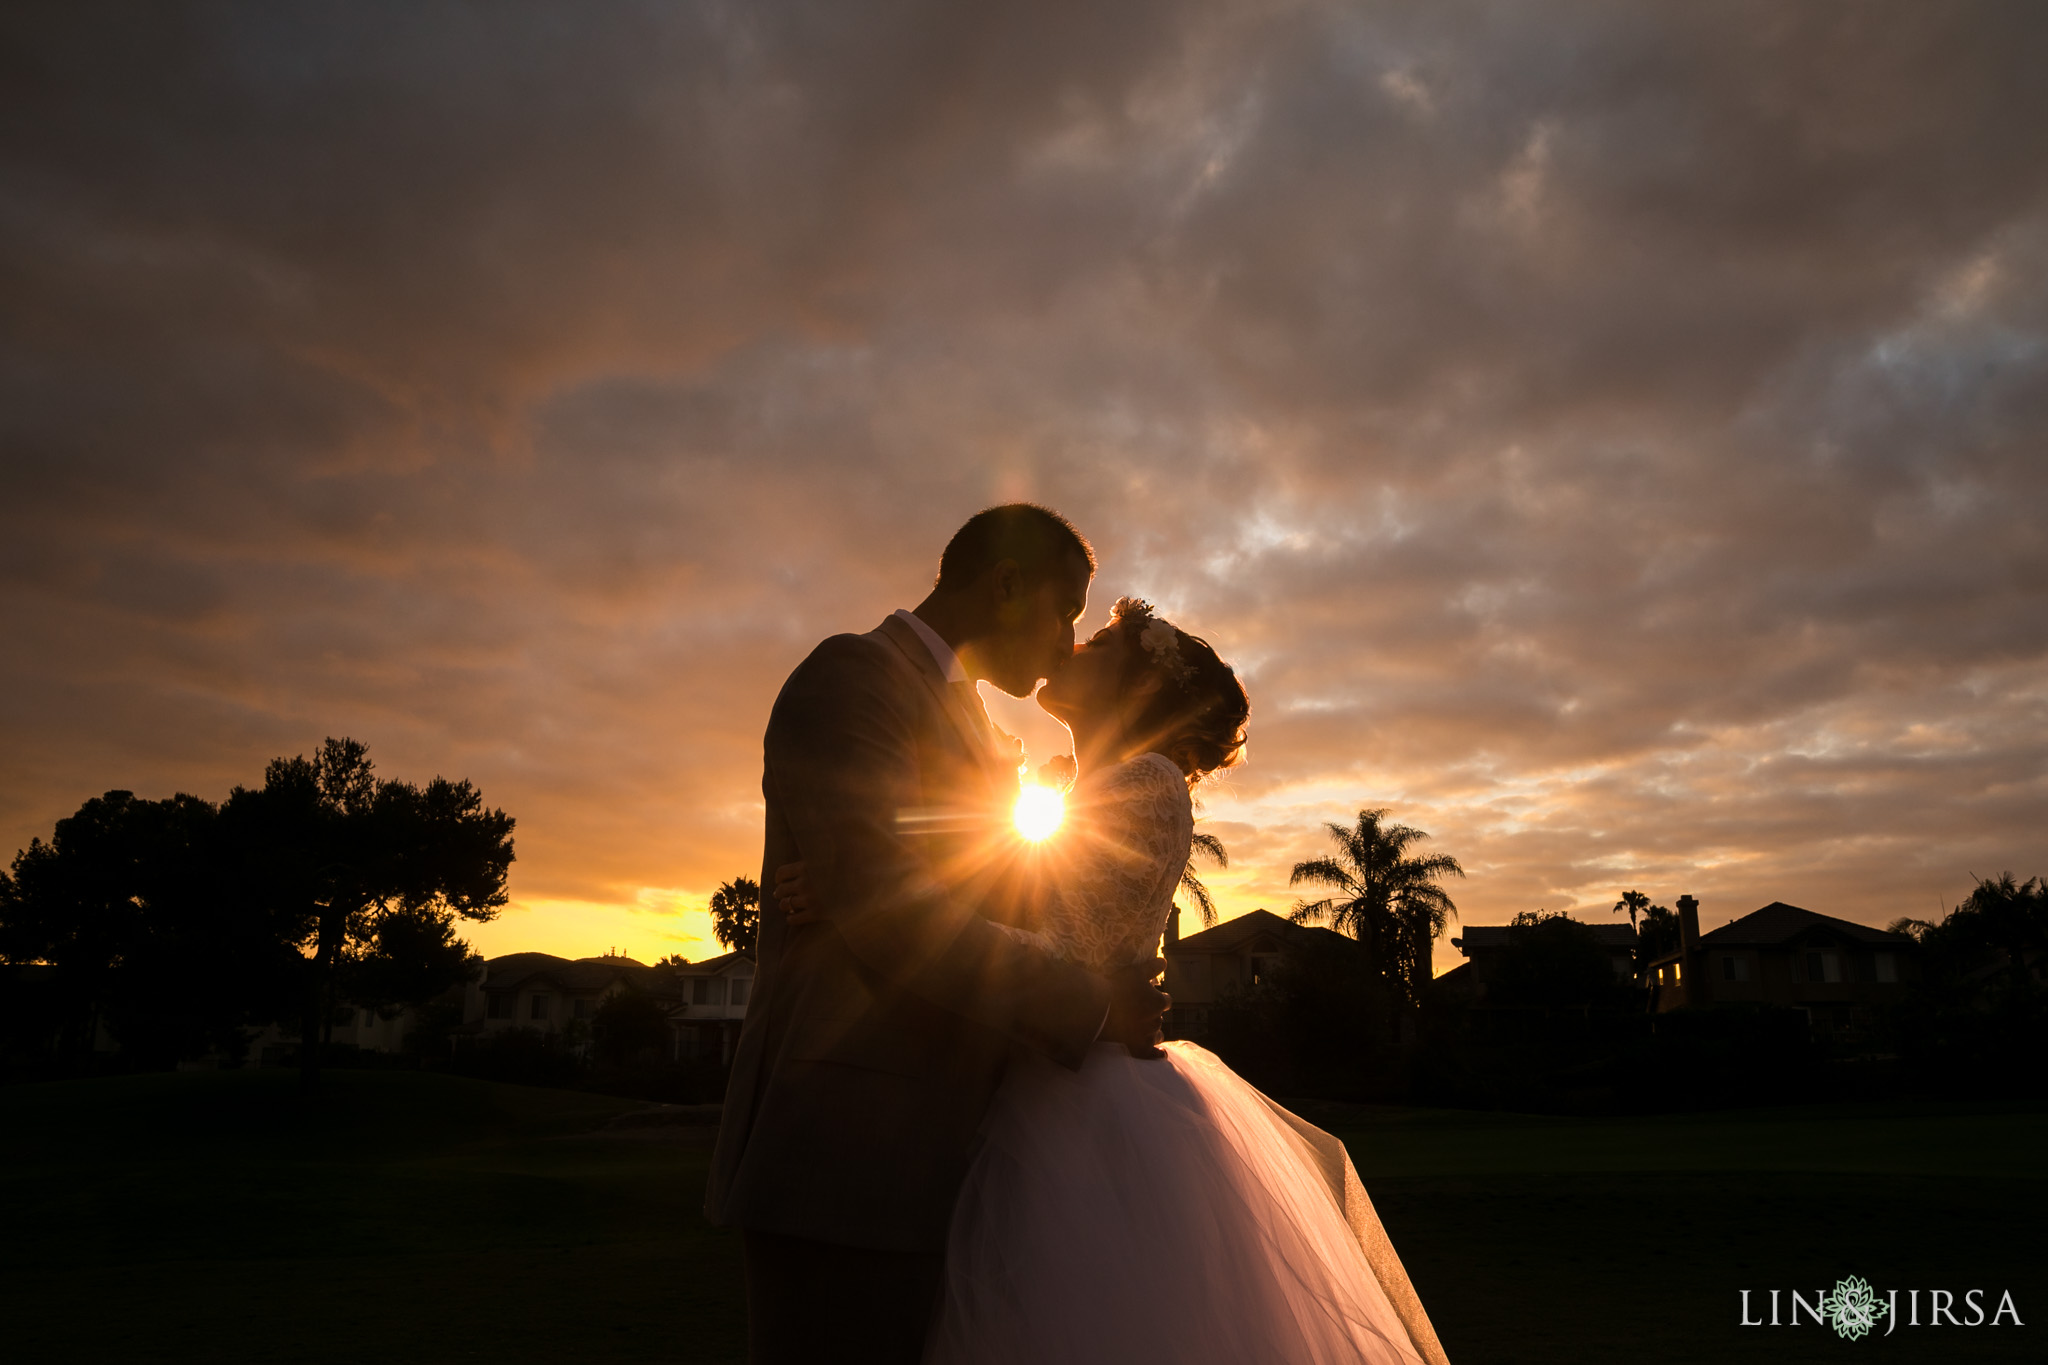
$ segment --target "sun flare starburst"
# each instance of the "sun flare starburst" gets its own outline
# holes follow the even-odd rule
[[[1054,788],[1033,784],[1022,787],[1013,812],[1014,825],[1020,836],[1029,841],[1038,842],[1050,837],[1060,826],[1064,812],[1064,798],[1062,793]]]

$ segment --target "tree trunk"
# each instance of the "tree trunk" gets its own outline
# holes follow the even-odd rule
[[[333,963],[338,950],[339,926],[337,912],[331,909],[321,917],[318,945],[302,1023],[301,1076],[302,1088],[309,1089],[317,1086],[322,1051],[328,1036],[328,1022],[332,1012],[332,985]]]
[[[87,1013],[78,1062],[81,1074],[91,1075],[95,1058],[101,1011],[99,995],[96,991]]]
[[[318,1083],[319,1016],[320,986],[319,982],[318,959],[316,955],[314,972],[309,980],[302,1011],[301,1052],[301,1083],[303,1088],[311,1088]]]

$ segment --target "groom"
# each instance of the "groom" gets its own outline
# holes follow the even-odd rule
[[[1018,789],[1015,752],[1003,753],[974,686],[982,680],[1022,698],[1069,660],[1095,565],[1092,550],[1068,522],[1045,508],[1015,503],[977,513],[946,545],[934,591],[913,611],[898,611],[866,635],[837,635],[819,645],[788,679],[773,708],[764,741],[765,888],[781,865],[802,861],[813,922],[791,927],[766,896],[759,927],[756,990],[734,1060],[705,1205],[712,1222],[742,1228],[748,1287],[750,1357],[754,1362],[917,1361],[939,1290],[948,1220],[984,1114],[1013,1048],[1029,1048],[1074,1068],[1098,1039],[1150,1057],[1167,998],[1137,972],[1113,980],[1053,958],[999,931],[991,920],[1029,926],[1033,908],[1019,889],[1008,817]]]

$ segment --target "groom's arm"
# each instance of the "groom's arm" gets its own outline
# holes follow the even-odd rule
[[[776,702],[765,741],[767,779],[805,861],[810,908],[837,931],[852,953],[876,974],[950,1012],[974,1019],[1070,1066],[1077,1065],[1110,1013],[1112,987],[1105,979],[1006,936],[941,883],[897,818],[925,800],[917,762],[916,714],[899,677],[893,676],[869,639],[848,636],[826,641],[792,676]]]

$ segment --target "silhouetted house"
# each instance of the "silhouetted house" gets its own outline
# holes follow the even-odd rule
[[[483,1034],[520,1027],[557,1035],[593,1018],[606,997],[629,989],[659,998],[672,997],[676,991],[666,972],[628,957],[611,955],[571,960],[540,952],[523,952],[488,959],[466,1002],[465,1023],[476,1023]]]
[[[671,1022],[677,1033],[677,1055],[681,1057],[719,1056],[722,1064],[729,1064],[749,1003],[755,968],[750,953],[734,952],[676,969],[682,992],[681,1010],[671,1012]]]
[[[618,955],[568,960],[547,953],[514,953],[488,960],[483,975],[471,986],[462,1033],[474,1037],[514,1028],[534,1029],[554,1035],[580,1034],[607,998],[622,991],[636,991],[661,1001],[670,1021],[672,1058],[718,1055],[728,1061],[747,1007],[755,967],[750,954],[734,952],[701,963],[655,967]]]
[[[408,1006],[383,1012],[372,1008],[344,1003],[337,1006],[324,1036],[327,1046],[364,1052],[394,1054],[409,1050],[411,1036],[421,1023],[421,1011]],[[260,1065],[284,1064],[297,1057],[302,1045],[302,1024],[296,1020],[273,1022],[256,1031],[250,1039],[249,1059]],[[434,1004],[459,1002],[474,985],[473,981],[449,988]],[[216,1059],[210,1057],[199,1062],[180,1063],[181,1068],[212,1066]]]
[[[1261,908],[1182,939],[1167,948],[1164,987],[1174,1002],[1164,1022],[1169,1036],[1196,1039],[1206,1036],[1214,1009],[1232,996],[1262,983],[1290,946],[1304,946],[1331,940],[1350,945],[1354,941],[1329,929],[1295,924]]]
[[[1850,1036],[1868,1029],[1879,1009],[1903,998],[1908,983],[1919,977],[1915,943],[1908,937],[1776,901],[1706,934],[1699,931],[1696,899],[1686,895],[1677,902],[1682,946],[1646,965],[1656,1012],[1723,1004],[1765,1005],[1803,1009],[1820,1037]]]
[[[1468,961],[1436,978],[1437,989],[1464,1005],[1487,1007],[1490,988],[1495,984],[1510,943],[1511,926],[1468,926],[1449,941]],[[1592,924],[1584,925],[1605,952],[1618,980],[1632,982],[1636,972],[1634,956],[1639,938],[1634,927],[1626,924]]]

